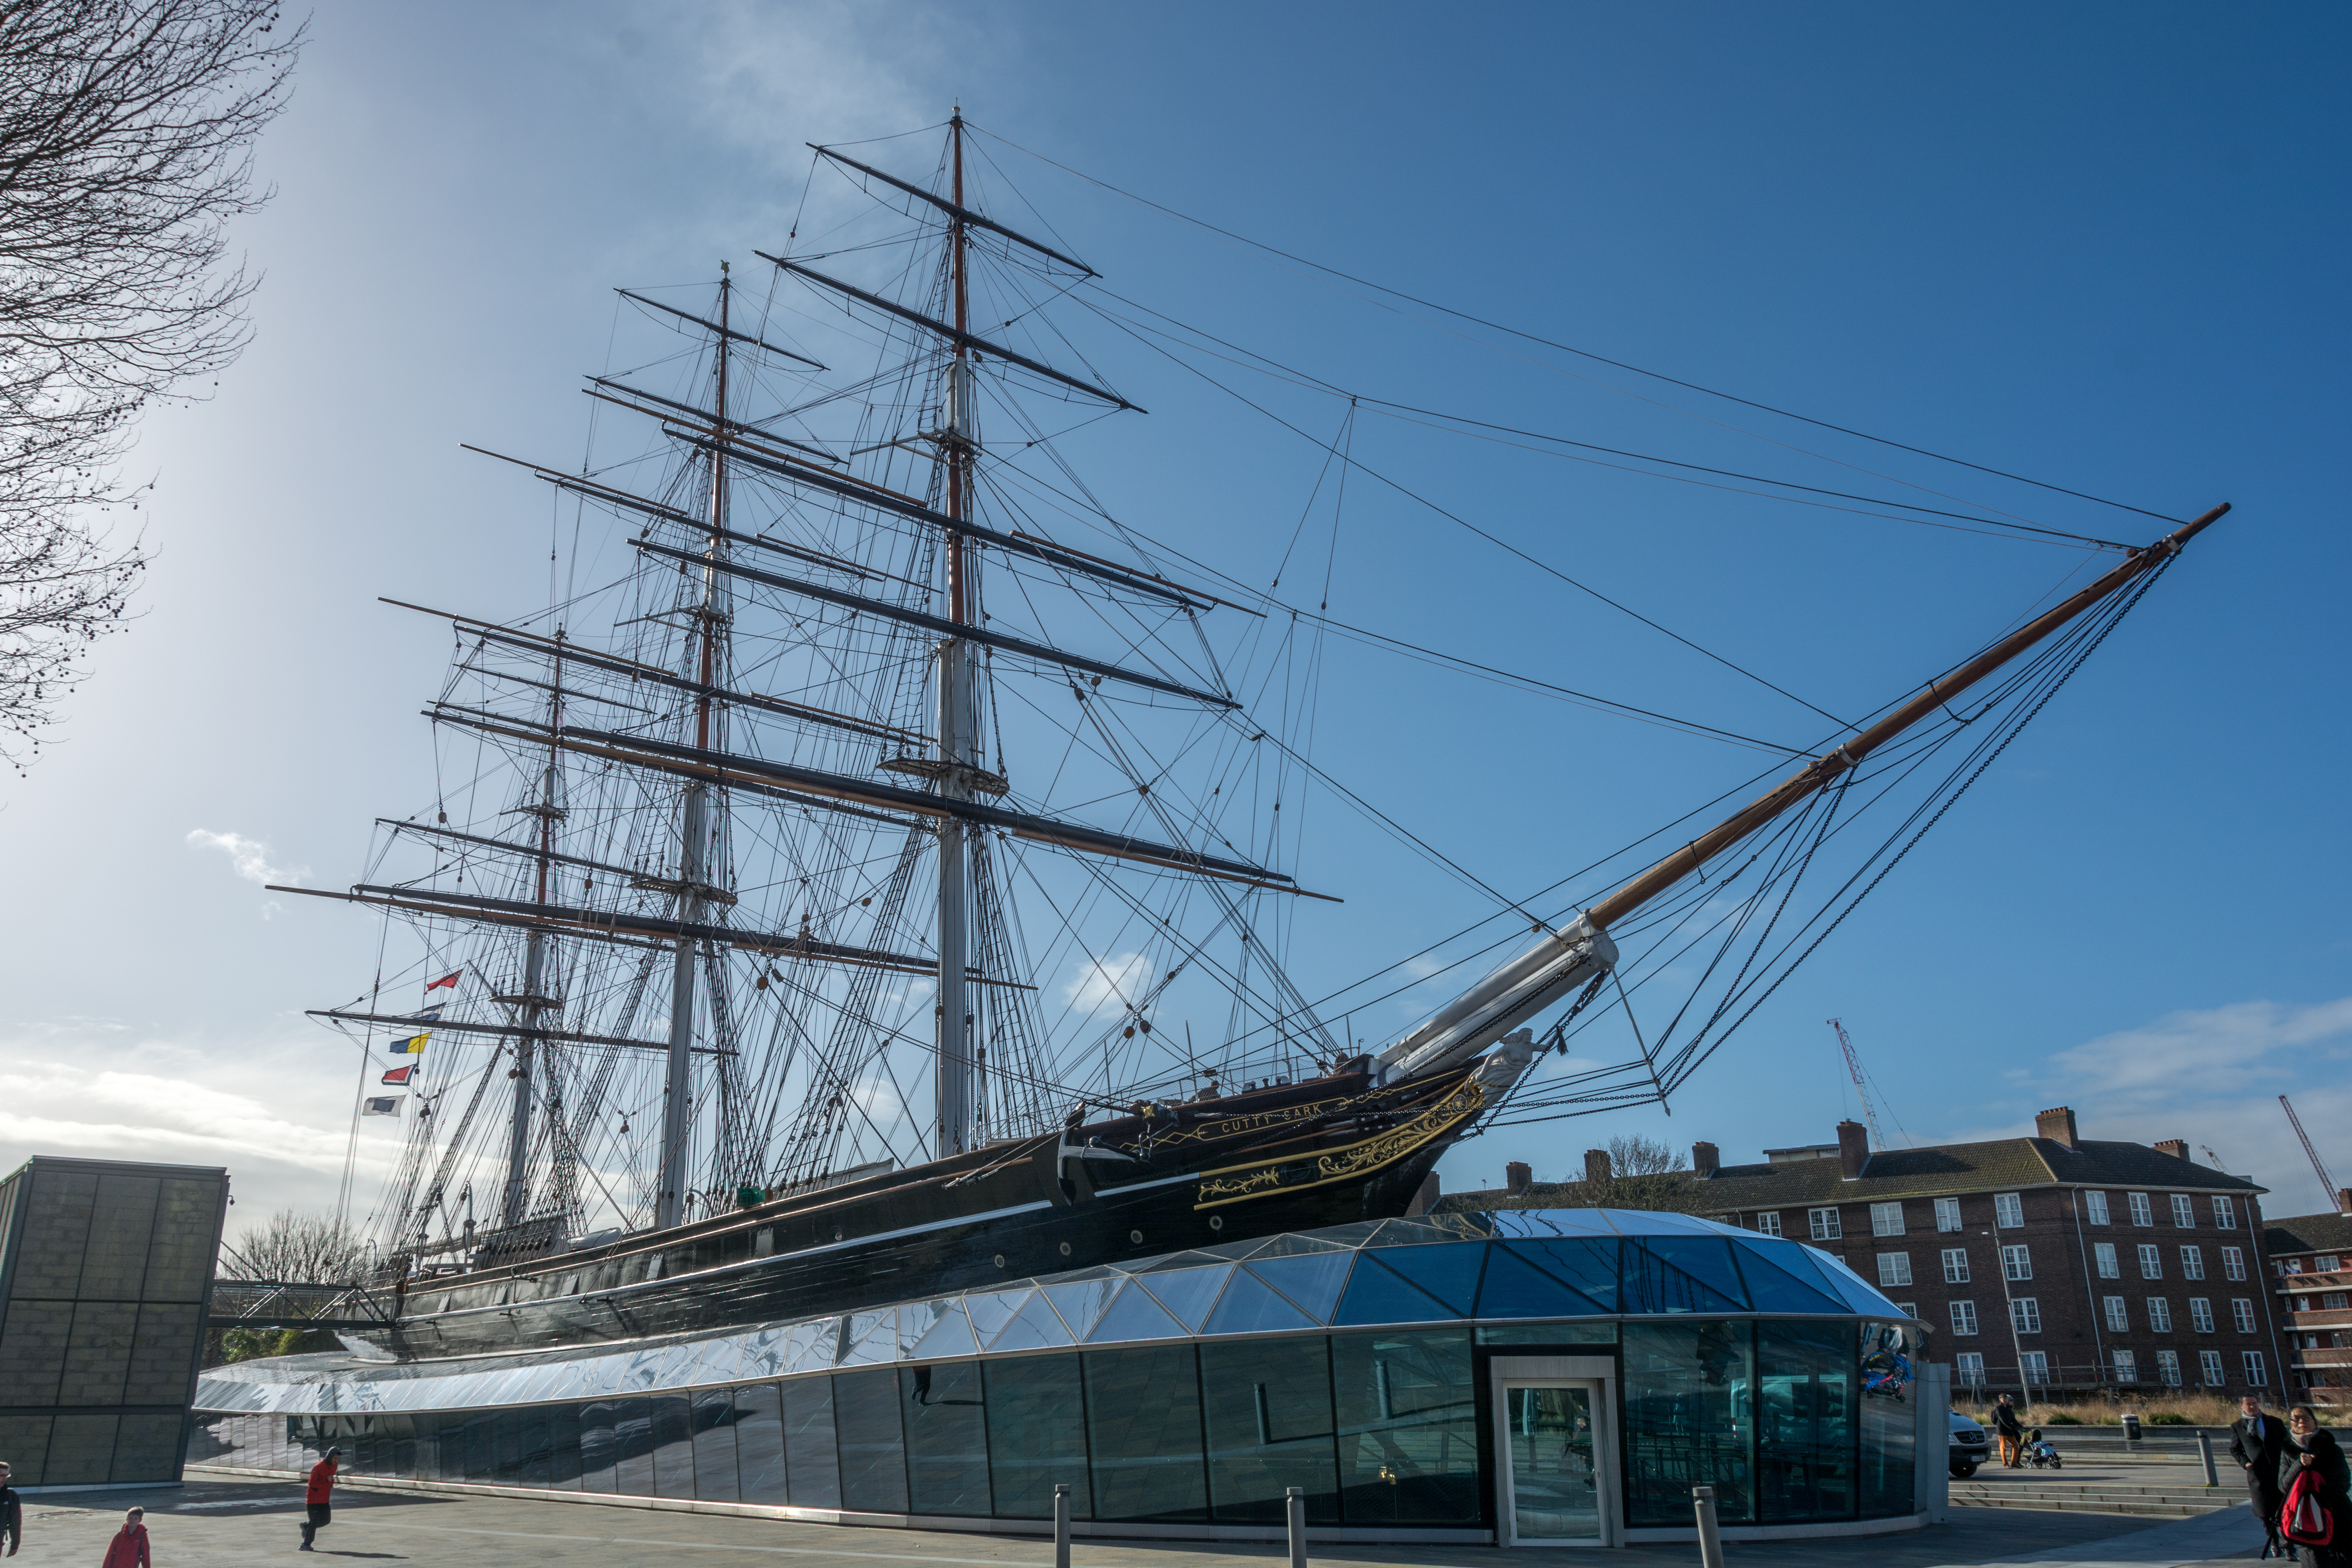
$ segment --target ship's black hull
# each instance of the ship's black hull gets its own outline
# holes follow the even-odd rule
[[[1050,1163],[1024,1161],[995,1190],[1002,1202],[971,1214],[940,1213],[939,1194],[896,1198],[896,1213],[913,1223],[877,1234],[824,1237],[827,1205],[794,1217],[805,1240],[765,1255],[613,1286],[595,1283],[614,1268],[554,1260],[501,1277],[475,1274],[451,1289],[418,1286],[383,1338],[367,1339],[403,1359],[530,1352],[698,1334],[830,1314],[1256,1237],[1402,1215],[1467,1119],[1448,1100],[1444,1118],[1326,1152],[1292,1148],[1289,1162],[1242,1167],[1242,1184],[1278,1169],[1304,1178],[1218,1201],[1236,1178],[1202,1168],[1095,1191],[1081,1174],[1075,1195]]]

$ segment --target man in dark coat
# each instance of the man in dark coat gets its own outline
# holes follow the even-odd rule
[[[2001,1464],[2006,1468],[2017,1468],[2021,1464],[2023,1430],[2020,1415],[2008,1394],[2003,1393],[1999,1397],[1992,1413],[1994,1426],[1999,1443]]]
[[[0,1462],[0,1537],[5,1540],[5,1556],[16,1555],[21,1543],[22,1523],[22,1510],[20,1496],[11,1486],[12,1467],[5,1462]]]
[[[2288,1436],[2284,1421],[2263,1415],[2259,1396],[2250,1393],[2241,1397],[2242,1417],[2231,1425],[2230,1456],[2243,1468],[2252,1507],[2265,1527],[2267,1541],[2263,1555],[2266,1558],[2275,1554],[2280,1547],[2279,1515],[2282,1500],[2279,1483],[2281,1456]]]

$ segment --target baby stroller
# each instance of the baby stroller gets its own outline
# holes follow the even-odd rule
[[[2024,1460],[2029,1467],[2036,1468],[2047,1468],[2054,1469],[2063,1468],[2063,1458],[2053,1446],[2044,1438],[2042,1429],[2034,1428],[2028,1433],[2024,1451]]]

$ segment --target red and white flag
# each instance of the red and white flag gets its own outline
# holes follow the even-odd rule
[[[387,1085],[406,1085],[416,1068],[417,1064],[413,1063],[387,1070],[382,1076],[381,1082]]]
[[[426,984],[424,991],[428,994],[433,990],[445,987],[454,988],[462,976],[463,970],[447,974]]]

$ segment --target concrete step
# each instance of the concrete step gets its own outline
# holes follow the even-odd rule
[[[2011,1483],[1992,1486],[1955,1482],[1949,1494],[1954,1506],[2026,1510],[2100,1513],[2181,1518],[2195,1517],[2231,1507],[2242,1500],[2222,1489]]]

